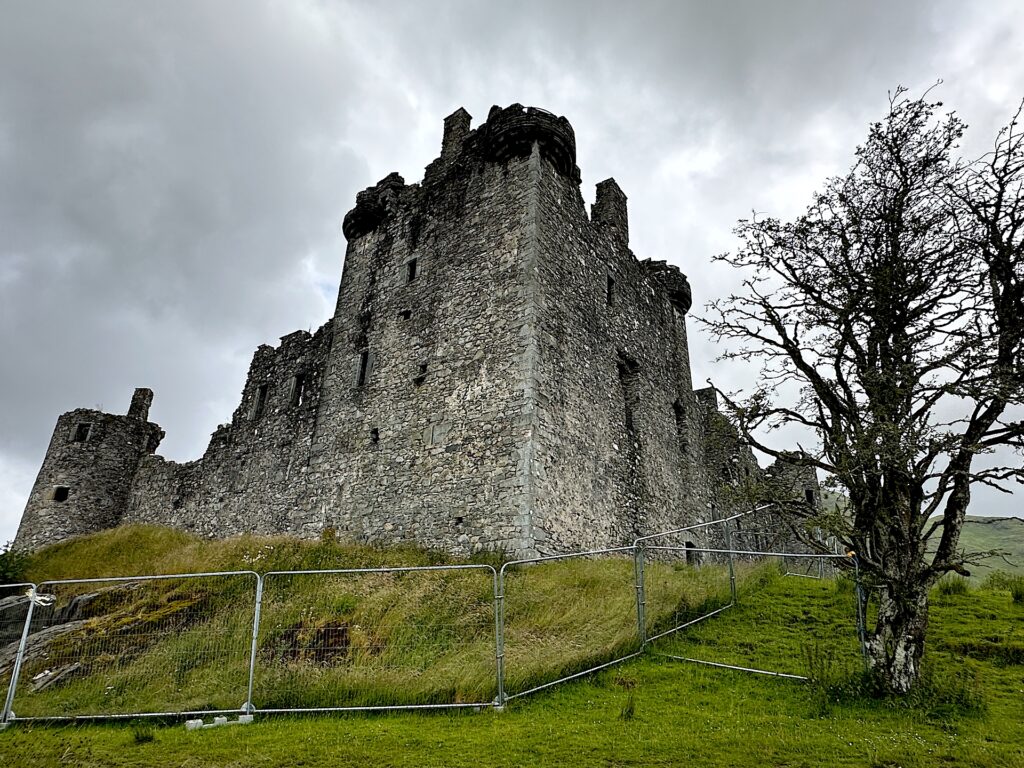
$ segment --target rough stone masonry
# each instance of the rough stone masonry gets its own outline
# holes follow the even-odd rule
[[[471,116],[461,108],[446,119],[440,156],[427,166],[422,183],[408,184],[395,172],[359,194],[342,227],[348,242],[335,315],[313,335],[299,330],[255,351],[241,399],[230,421],[216,430],[202,459],[180,464],[155,454],[163,432],[147,419],[153,392],[137,389],[126,416],[79,409],[60,416],[14,543],[25,550],[125,523],[156,523],[219,538],[246,532],[318,536],[330,528],[341,538],[378,543],[413,543],[462,555],[489,549],[527,557],[626,544],[640,534],[703,521],[722,511],[718,491],[741,473],[760,471],[717,412],[713,391],[692,389],[685,317],[691,305],[691,286],[675,266],[636,258],[630,250],[626,196],[613,179],[599,183],[589,217],[581,195],[573,128],[565,118],[517,104],[491,110],[485,123],[471,130]]]

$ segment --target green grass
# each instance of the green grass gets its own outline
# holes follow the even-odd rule
[[[66,727],[19,724],[0,734],[0,752],[7,766],[231,766],[524,766],[749,766],[868,766],[875,768],[953,766],[1011,768],[1024,765],[1024,665],[996,649],[1022,642],[1024,607],[1014,603],[1009,589],[995,585],[962,593],[933,592],[926,686],[909,702],[871,698],[861,677],[821,662],[829,654],[844,665],[848,660],[848,583],[778,577],[761,570],[745,581],[739,605],[678,638],[660,640],[650,654],[615,668],[511,703],[506,712],[313,717],[260,717],[250,726],[186,732],[181,724],[142,726],[115,724]],[[711,659],[746,658],[765,668],[817,673],[819,680],[811,684],[705,667],[666,659],[657,654],[696,648]]]
[[[497,694],[492,570],[476,570],[324,575],[280,575],[266,577],[257,647],[254,704],[259,709],[449,703],[489,703]],[[26,660],[13,710],[20,716],[235,710],[246,700],[255,578],[243,576],[132,583],[103,591],[84,605],[83,624]],[[631,557],[552,562],[510,569],[505,580],[505,689],[512,694],[636,651],[635,587]],[[415,550],[383,550],[328,541],[305,542],[283,537],[206,541],[163,528],[137,527],[104,532],[43,550],[28,565],[33,580],[244,569],[277,570],[439,565],[449,562],[443,555]],[[675,563],[648,564],[648,630],[653,633],[671,625],[676,616],[727,601],[728,577],[723,567],[693,568]],[[95,584],[52,585],[42,589],[58,597],[57,607],[98,588]],[[35,681],[52,679],[60,681],[36,691]],[[750,569],[740,569],[741,583]]]

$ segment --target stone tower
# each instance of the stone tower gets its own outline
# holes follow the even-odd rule
[[[34,546],[123,521],[172,525],[208,535],[285,532],[314,536],[330,527],[341,537],[385,543],[411,542],[464,555],[485,548],[528,556],[624,544],[640,534],[705,519],[723,478],[707,457],[703,438],[711,407],[692,391],[685,321],[691,302],[689,283],[678,269],[663,262],[639,261],[630,250],[626,195],[612,179],[599,183],[590,216],[581,197],[574,131],[565,118],[518,105],[494,109],[476,130],[463,108],[446,118],[440,154],[416,185],[393,173],[359,194],[342,227],[348,243],[335,316],[313,335],[298,331],[256,351],[240,403],[230,422],[217,429],[203,458],[181,465],[151,454],[155,443],[141,437],[117,455],[122,474],[97,479],[102,505],[63,508],[88,516],[74,525],[51,527],[36,492],[27,507],[18,543]],[[62,472],[89,474],[55,436],[36,487],[52,486]],[[126,436],[133,418],[95,414],[94,422],[123,424]],[[75,411],[58,421],[58,434],[80,419]]]
[[[127,415],[112,415],[89,409],[77,409],[64,414],[58,419],[44,461],[31,492],[16,539],[16,546],[28,548],[120,525],[127,503],[132,481],[141,457],[154,452],[163,436],[158,426],[147,421],[153,394],[150,389],[136,389]]]

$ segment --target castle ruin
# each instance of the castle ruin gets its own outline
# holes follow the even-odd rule
[[[219,538],[241,533],[289,533],[312,538],[331,528],[341,538],[385,544],[412,543],[465,556],[484,549],[531,556],[627,544],[641,534],[704,521],[721,512],[720,487],[759,469],[748,449],[709,440],[709,425],[722,422],[711,390],[693,390],[685,326],[692,295],[686,277],[666,262],[638,260],[630,250],[626,196],[612,178],[598,184],[589,217],[581,193],[573,128],[565,118],[517,104],[491,110],[485,123],[472,130],[470,115],[461,108],[445,120],[441,151],[418,184],[408,184],[395,172],[359,194],[342,227],[348,243],[334,317],[313,334],[300,331],[282,337],[279,346],[257,348],[233,419],[215,431],[202,458],[181,464],[155,454],[164,432],[147,418],[153,392],[137,389],[126,416],[79,408],[60,417],[19,527],[15,546],[27,549],[127,523],[155,523]]]

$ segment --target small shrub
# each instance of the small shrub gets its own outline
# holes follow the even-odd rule
[[[636,713],[635,710],[635,698],[634,693],[630,692],[624,705],[620,711],[619,719],[625,721],[630,721],[634,719]]]
[[[939,581],[938,586],[939,594],[943,596],[964,595],[969,593],[969,586],[966,578],[959,576],[946,577]]]
[[[153,742],[155,739],[155,733],[151,726],[144,724],[137,724],[132,727],[132,734],[133,742],[137,745]]]
[[[1008,580],[1008,586],[1014,603],[1020,605],[1024,605],[1024,577],[1020,576],[1012,577]]]
[[[26,552],[13,549],[13,542],[9,541],[0,548],[0,584],[9,584],[27,581],[26,573],[30,557]]]
[[[632,690],[637,687],[637,682],[636,678],[622,673],[621,671],[618,671],[613,679],[613,684],[626,690]]]

